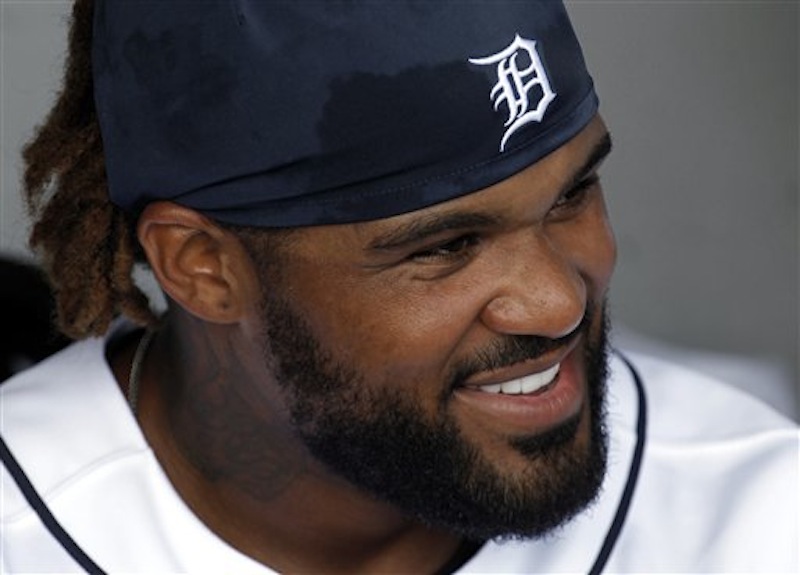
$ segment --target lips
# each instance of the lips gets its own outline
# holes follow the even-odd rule
[[[578,344],[583,338],[578,336],[569,349],[535,361],[524,361],[509,367],[474,375],[455,390],[454,397],[458,409],[466,419],[480,421],[481,427],[489,426],[504,434],[527,434],[547,431],[579,415],[586,400],[586,390],[582,366],[582,346]]]

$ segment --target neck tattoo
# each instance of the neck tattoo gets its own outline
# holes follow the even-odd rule
[[[132,362],[129,374],[128,397],[128,402],[131,410],[135,416],[137,415],[138,403],[141,380],[141,369],[148,349],[155,333],[155,330],[147,329],[141,338],[137,346]]]

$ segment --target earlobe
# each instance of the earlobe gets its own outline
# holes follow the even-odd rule
[[[141,214],[137,227],[137,234],[157,281],[172,300],[197,317],[215,323],[232,323],[241,319],[251,298],[251,286],[254,276],[251,262],[239,240],[229,232],[196,211],[168,202],[150,203]]]

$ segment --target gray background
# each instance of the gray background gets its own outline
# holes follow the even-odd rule
[[[681,359],[750,389],[795,419],[800,407],[797,390],[800,311],[798,305],[798,35],[800,19],[797,1],[593,1],[567,2],[601,98],[601,109],[615,140],[615,149],[602,174],[621,252],[611,300],[617,342]],[[69,1],[0,0],[0,130],[2,137],[0,208],[0,251],[26,257],[26,225],[18,196],[19,148],[51,102],[59,77]]]

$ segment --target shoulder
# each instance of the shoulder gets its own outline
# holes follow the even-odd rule
[[[643,463],[631,511],[615,559],[624,571],[628,560],[635,557],[651,570],[665,565],[679,569],[769,571],[798,568],[800,527],[800,431],[798,424],[761,400],[733,385],[670,361],[639,353],[622,353],[638,375],[646,398],[647,424]],[[644,541],[649,541],[646,558],[638,549]]]
[[[640,379],[646,395],[649,421],[650,440],[673,441],[725,440],[745,437],[760,433],[785,432],[791,435],[798,432],[798,423],[781,413],[761,399],[730,383],[674,361],[639,352],[630,352],[623,349],[619,353],[621,357],[627,360]]]
[[[146,446],[105,359],[105,338],[93,338],[72,344],[36,365],[22,371],[0,385],[0,405],[3,413],[2,438],[10,452],[43,497],[60,492],[67,486],[74,486],[77,479],[120,457],[145,450]],[[3,514],[6,519],[29,509],[16,490],[7,490],[3,498]],[[4,480],[10,480],[9,474],[4,474]]]
[[[145,439],[105,359],[107,339],[93,339],[76,343],[0,385],[1,435],[25,477],[18,483],[7,466],[0,475],[0,548],[6,550],[3,567],[14,572],[75,572],[76,566],[30,504],[19,484],[28,480],[41,500],[39,510],[43,507],[89,557],[109,571],[131,573],[273,573],[219,540],[190,510],[172,486]]]

